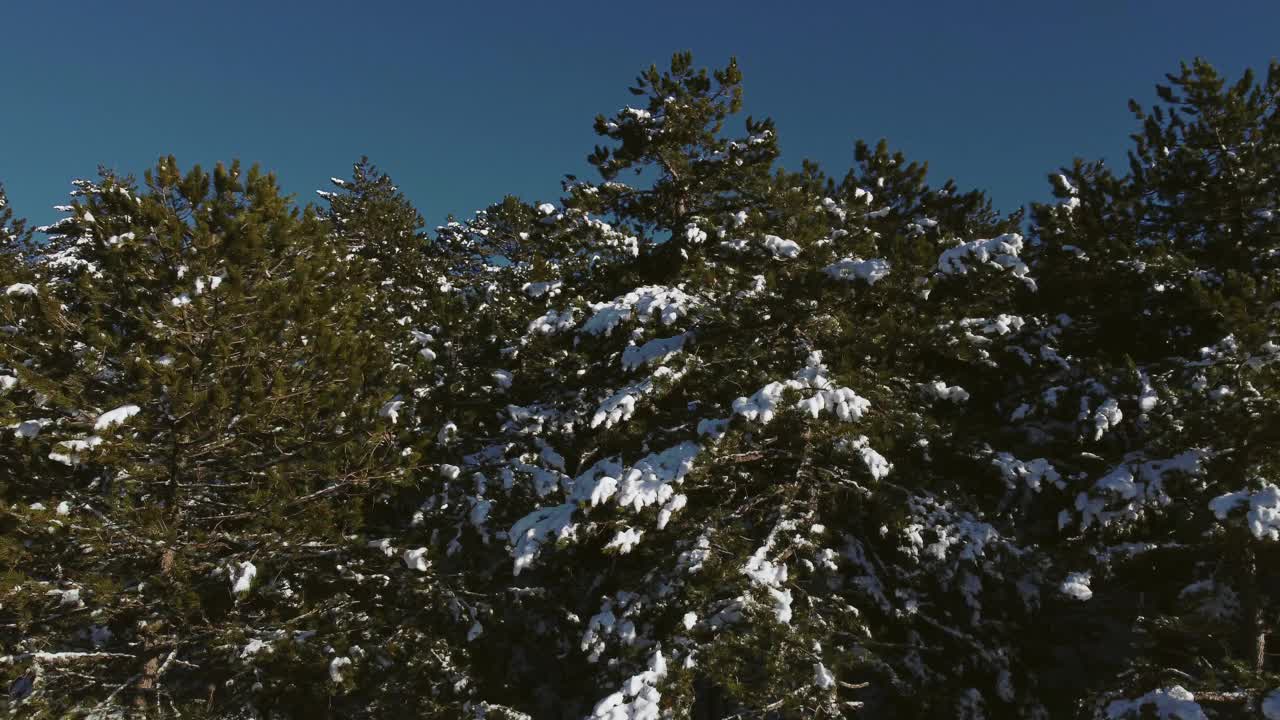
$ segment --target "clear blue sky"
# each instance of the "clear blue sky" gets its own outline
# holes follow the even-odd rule
[[[935,181],[954,176],[962,187],[985,188],[1003,210],[1047,195],[1046,173],[1076,157],[1103,157],[1122,167],[1132,121],[1124,105],[1129,97],[1150,100],[1152,84],[1183,60],[1200,54],[1233,76],[1249,65],[1261,68],[1280,51],[1280,2],[1079,0],[1075,2],[848,2],[783,4],[774,2],[489,2],[271,1],[167,2],[9,2],[0,12],[0,175],[18,212],[42,223],[56,217],[50,206],[65,201],[71,177],[91,176],[100,164],[139,174],[160,155],[174,153],[182,166],[238,157],[276,171],[286,190],[305,200],[364,153],[385,168],[435,226],[450,212],[463,217],[510,192],[529,200],[557,198],[563,173],[589,174],[584,159],[595,142],[591,120],[632,100],[626,89],[638,70],[688,48],[700,64],[720,64],[735,54],[745,74],[746,111],[776,118],[787,167],[810,157],[839,178],[849,166],[854,138],[887,138],[912,158],[929,160]]]

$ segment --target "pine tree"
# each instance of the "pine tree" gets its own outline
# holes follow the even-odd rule
[[[1078,163],[1053,178],[1059,204],[1036,206],[1038,273],[1047,280],[1034,312],[1045,318],[1040,357],[1047,360],[1018,414],[1028,438],[1048,453],[1065,483],[1045,501],[1045,520],[1058,508],[1057,528],[1041,526],[1063,568],[1077,565],[1063,583],[1063,594],[1085,604],[1081,611],[1059,610],[1064,635],[1087,654],[1062,690],[1079,698],[1082,684],[1099,713],[1112,717],[1160,702],[1187,702],[1187,718],[1215,711],[1226,717],[1251,712],[1275,679],[1264,644],[1275,617],[1275,594],[1262,568],[1273,558],[1275,533],[1266,519],[1277,505],[1268,479],[1276,463],[1275,303],[1276,283],[1274,209],[1280,202],[1271,181],[1278,163],[1276,97],[1280,71],[1274,64],[1261,84],[1249,72],[1231,87],[1206,62],[1195,61],[1156,89],[1163,103],[1148,111],[1130,103],[1140,124],[1126,176],[1118,177],[1100,163]]]
[[[1182,67],[1139,120],[1127,174],[1081,159],[1050,178],[1058,201],[1034,205],[1028,240],[1021,212],[1002,216],[983,193],[929,183],[928,167],[880,144],[855,143],[852,168],[838,180],[810,161],[782,170],[775,123],[747,117],[735,136],[743,89],[737,65],[707,71],[679,52],[666,69],[648,68],[630,90],[642,103],[596,119],[595,182],[567,176],[558,202],[505,199],[431,234],[392,180],[363,158],[316,209],[282,195],[272,176],[235,165],[183,172],[167,157],[140,182],[105,171],[77,188],[39,243],[0,199],[0,624],[0,663],[11,681],[6,709],[40,717],[128,715],[544,718],[763,717],[1274,717],[1280,704],[1267,638],[1276,620],[1275,545],[1280,529],[1277,297],[1277,67],[1229,85],[1204,61]]]
[[[144,192],[108,173],[99,182],[81,182],[67,219],[53,226],[36,264],[46,291],[65,309],[72,327],[42,363],[46,379],[65,389],[51,425],[24,441],[33,460],[22,493],[44,499],[14,513],[21,550],[9,565],[23,574],[16,584],[21,640],[5,651],[30,663],[41,680],[21,702],[60,713],[118,702],[156,708],[201,698],[218,712],[254,707],[329,707],[343,675],[336,658],[360,656],[363,630],[349,619],[411,590],[368,581],[356,568],[383,553],[358,541],[365,518],[388,490],[409,481],[405,456],[380,415],[388,388],[374,381],[390,363],[355,332],[361,308],[351,287],[369,275],[349,270],[314,211],[292,208],[269,175],[233,166],[181,174],[170,157],[148,174]],[[368,649],[370,663],[386,662],[407,650],[391,642]],[[96,691],[85,691],[85,676],[96,677]],[[414,612],[432,613],[429,599]]]
[[[797,174],[772,169],[777,152],[771,121],[747,121],[748,137],[732,141],[715,134],[738,102],[736,67],[707,74],[679,54],[666,74],[651,70],[638,82],[650,105],[597,120],[597,131],[620,145],[595,150],[601,183],[569,182],[563,206],[508,203],[440,233],[454,247],[504,247],[505,264],[491,269],[492,304],[503,399],[499,421],[460,425],[456,455],[441,471],[452,481],[422,506],[422,539],[435,541],[440,569],[461,577],[474,597],[477,697],[544,717],[558,708],[604,718],[664,706],[708,718],[738,712],[835,716],[856,707],[902,714],[981,703],[973,684],[981,681],[992,703],[1034,708],[1030,683],[1014,684],[1017,639],[995,607],[1030,613],[1004,577],[1036,577],[1037,565],[975,510],[986,500],[943,466],[972,448],[972,438],[951,439],[948,425],[963,425],[965,390],[939,377],[964,366],[936,348],[964,330],[972,312],[996,312],[1029,286],[1013,218],[999,218],[979,194],[927,188],[921,166],[905,166],[885,149],[857,151],[861,168],[838,188],[810,164]],[[520,586],[518,601],[508,599],[510,580],[483,570],[503,553]],[[628,188],[614,179],[627,168],[653,184]],[[990,485],[1003,486],[989,459],[983,467]]]

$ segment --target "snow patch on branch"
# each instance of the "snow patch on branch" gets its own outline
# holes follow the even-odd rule
[[[342,673],[342,669],[352,664],[351,658],[344,656],[340,656],[331,660],[328,669],[330,680],[334,683],[341,683],[344,678]]]
[[[947,386],[943,381],[936,381],[929,383],[925,383],[920,386],[925,396],[936,400],[945,400],[957,404],[965,402],[970,398],[969,393],[961,387],[957,385]]]
[[[664,325],[670,325],[682,316],[686,315],[701,302],[697,298],[676,287],[646,286],[636,289],[609,302],[590,305],[594,313],[583,325],[579,332],[594,335],[610,335],[616,326],[623,322],[634,319],[646,325],[656,317]]]
[[[1141,717],[1144,708],[1150,707],[1154,712],[1154,716],[1162,720],[1207,720],[1207,716],[1196,702],[1193,694],[1182,687],[1176,685],[1169,688],[1154,690],[1138,698],[1130,700],[1125,699],[1113,701],[1107,705],[1106,715],[1109,720],[1117,720],[1128,717]]]
[[[1000,452],[992,460],[992,464],[996,466],[1009,487],[1013,488],[1020,484],[1025,483],[1032,491],[1039,492],[1046,482],[1062,489],[1066,485],[1057,471],[1046,458],[1038,458],[1028,461],[1023,461],[1006,452]]]
[[[780,531],[786,532],[794,529],[794,522],[782,521],[770,533],[764,545],[757,549],[742,568],[742,573],[748,576],[754,585],[765,590],[772,602],[774,615],[779,623],[789,624],[792,617],[792,595],[790,590],[783,587],[788,579],[788,569],[785,562],[774,562],[767,557],[771,552]]]
[[[619,554],[628,554],[639,542],[645,531],[632,528],[627,528],[618,532],[612,540],[604,546],[605,551],[614,550]]]
[[[1244,522],[1255,538],[1275,541],[1280,540],[1280,487],[1269,484],[1255,493],[1246,490],[1223,494],[1210,501],[1209,506],[1219,520],[1226,520],[1231,513],[1240,508],[1245,508]]]
[[[1060,587],[1060,591],[1065,595],[1079,601],[1086,601],[1092,598],[1093,593],[1090,586],[1091,576],[1089,572],[1075,572],[1068,575]]]
[[[693,466],[693,462],[701,449],[696,443],[684,442],[662,451],[645,456],[619,478],[615,502],[621,507],[630,507],[637,511],[649,506],[666,503],[675,497],[674,485],[681,483]]]
[[[514,559],[513,574],[518,576],[522,570],[530,566],[540,553],[544,544],[572,538],[578,526],[573,522],[573,514],[577,507],[575,503],[566,503],[536,510],[517,521],[508,533],[512,543],[511,553]]]
[[[1166,475],[1174,473],[1195,477],[1203,473],[1203,465],[1208,456],[1204,450],[1190,450],[1171,458],[1160,460],[1141,461],[1139,455],[1115,467],[1096,481],[1090,491],[1077,494],[1074,507],[1080,514],[1080,531],[1096,524],[1103,528],[1119,521],[1134,521],[1149,509],[1167,506],[1172,500],[1165,490],[1164,484]],[[1065,527],[1070,521],[1070,513],[1064,509],[1059,516],[1059,527]],[[1109,504],[1117,504],[1111,509],[1107,509]]]
[[[983,239],[966,242],[946,250],[941,254],[937,263],[937,271],[943,275],[967,275],[979,266],[984,265],[1007,271],[1028,285],[1031,289],[1035,289],[1035,281],[1028,275],[1029,269],[1019,256],[1024,244],[1022,236],[1016,233],[1009,233],[990,239]]]
[[[640,346],[630,345],[623,351],[621,363],[624,370],[632,370],[641,366],[661,362],[673,355],[682,351],[685,344],[693,334],[687,332],[668,338],[657,338],[649,341]]]
[[[659,647],[649,661],[648,670],[633,676],[623,683],[622,688],[599,701],[593,709],[590,720],[657,720],[661,716],[659,683],[667,675],[667,668],[664,656]]]
[[[858,281],[863,281],[871,285],[888,276],[890,272],[890,263],[884,259],[863,260],[859,258],[844,258],[824,268],[824,272],[832,278],[849,282]]]
[[[864,435],[846,439],[839,442],[839,447],[855,452],[875,480],[880,480],[889,475],[893,466],[884,456],[869,446],[869,439]]]
[[[990,318],[966,318],[958,322],[960,327],[986,335],[996,335],[1000,336],[1019,331],[1025,326],[1025,320],[1018,315],[999,314]]]
[[[121,425],[140,411],[139,405],[128,404],[104,413],[99,416],[96,421],[94,426],[94,430],[99,432],[107,430],[117,425]]]
[[[793,241],[784,239],[773,235],[765,235],[763,238],[763,244],[766,249],[774,258],[781,259],[792,259],[796,257],[800,254],[801,250],[800,246]]]
[[[834,688],[836,684],[835,676],[819,661],[814,664],[814,685],[820,689],[827,690]]]
[[[840,420],[848,422],[860,419],[870,407],[870,402],[847,387],[836,387],[829,377],[827,367],[823,365],[821,352],[816,351],[810,354],[806,367],[797,372],[792,380],[769,383],[749,397],[739,397],[732,402],[733,412],[751,421],[768,424],[780,409],[782,395],[789,390],[803,391],[814,390],[813,394],[798,401],[794,406],[814,418],[826,411],[833,412]]]
[[[1119,407],[1117,399],[1109,398],[1096,409],[1092,416],[1093,432],[1093,440],[1098,442],[1108,430],[1119,425],[1123,418],[1123,414]],[[1082,404],[1087,402],[1087,398],[1082,398]]]
[[[98,436],[89,436],[87,437],[63,441],[56,444],[48,456],[51,460],[70,466],[79,464],[83,454],[102,444],[103,440]]]
[[[571,330],[576,324],[573,308],[569,308],[561,312],[552,309],[529,323],[527,330],[529,335],[552,335]]]
[[[522,287],[522,291],[528,296],[532,298],[537,298],[545,295],[549,298],[554,297],[559,294],[563,283],[560,279],[551,281],[525,283]]]
[[[253,581],[257,574],[257,568],[250,560],[239,564],[238,572],[232,582],[232,594],[237,595],[249,592]]]
[[[637,401],[652,390],[653,384],[652,379],[647,379],[638,383],[624,387],[604,399],[593,414],[590,423],[591,428],[596,428],[603,424],[606,429],[629,419],[634,414]]]
[[[400,411],[405,403],[397,397],[385,403],[378,412],[379,416],[386,418],[393,424],[397,424]]]

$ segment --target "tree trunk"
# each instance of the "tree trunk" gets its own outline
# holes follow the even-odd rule
[[[147,704],[147,698],[151,691],[155,688],[160,661],[159,654],[155,652],[146,662],[142,672],[135,685],[134,707],[140,711],[145,711]]]
[[[1257,560],[1255,550],[1247,545],[1244,554],[1245,573],[1243,593],[1243,623],[1241,643],[1244,656],[1255,674],[1264,672],[1266,664],[1266,638],[1268,631],[1266,623],[1263,603],[1257,575]]]

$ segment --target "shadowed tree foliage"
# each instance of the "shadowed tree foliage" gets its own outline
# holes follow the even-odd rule
[[[282,194],[271,175],[233,163],[208,172],[164,158],[140,182],[105,171],[77,188],[38,242],[0,199],[0,661],[9,683],[5,709],[28,716],[628,718],[1280,718],[1280,694],[1269,636],[1276,621],[1280,422],[1278,122],[1279,68],[1229,84],[1201,60],[1170,76],[1152,109],[1131,105],[1138,123],[1127,174],[1082,159],[1050,177],[1056,200],[1006,215],[883,142],[854,144],[851,169],[834,177],[812,162],[782,169],[775,123],[741,116],[743,85],[736,63],[705,70],[680,52],[635,79],[632,105],[595,118],[594,181],[567,177],[557,203],[511,197],[432,231],[387,175],[364,158],[312,207]]]

